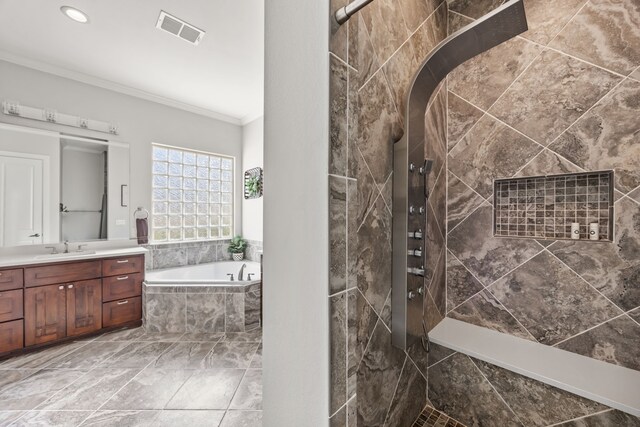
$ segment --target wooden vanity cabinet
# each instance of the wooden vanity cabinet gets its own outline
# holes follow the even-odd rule
[[[0,269],[0,355],[24,348],[36,347],[73,337],[94,333],[103,329],[123,325],[140,324],[142,316],[141,297],[144,274],[144,255],[133,256],[31,266],[18,269]]]

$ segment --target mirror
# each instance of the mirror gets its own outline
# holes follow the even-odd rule
[[[96,140],[9,125],[0,125],[0,247],[5,247],[81,241],[129,239],[129,210],[128,203],[129,169],[129,148],[126,144],[102,140]]]

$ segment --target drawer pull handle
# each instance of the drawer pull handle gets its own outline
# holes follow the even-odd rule
[[[118,277],[115,279],[119,281],[126,280],[130,277],[128,276],[124,276],[120,277]]]
[[[61,286],[60,285],[58,289],[60,290],[63,290],[64,288],[64,286],[62,285]]]
[[[118,300],[117,305],[123,305],[128,303],[129,301],[127,300],[123,300],[125,301],[119,301]]]
[[[119,264],[127,263],[130,261],[127,259],[123,260],[117,260],[118,265]]]
[[[71,285],[68,285],[68,289],[72,289],[74,287],[73,284],[69,284]]]

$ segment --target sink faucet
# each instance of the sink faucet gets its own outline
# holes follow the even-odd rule
[[[238,279],[239,281],[243,281],[243,273],[246,266],[246,264],[243,264],[240,269],[239,273],[238,274]]]
[[[64,247],[65,247],[64,251],[65,255],[67,253],[69,253],[69,243],[68,241],[64,241]]]

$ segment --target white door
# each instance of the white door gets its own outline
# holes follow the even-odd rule
[[[7,247],[11,246],[39,244],[43,243],[43,160],[39,159],[5,156],[0,156],[0,246]]]

